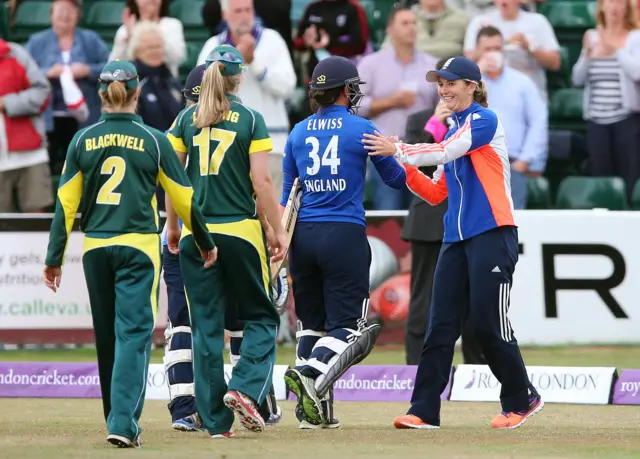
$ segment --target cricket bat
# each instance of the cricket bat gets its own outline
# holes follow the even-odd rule
[[[299,211],[300,210],[302,193],[299,178],[296,178],[291,189],[285,208],[282,218],[282,224],[286,233],[287,246],[289,246],[291,242]],[[275,281],[280,271],[283,264],[286,260],[288,252],[283,259],[277,262],[271,263],[271,271],[272,281]]]

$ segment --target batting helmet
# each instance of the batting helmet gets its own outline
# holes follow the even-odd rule
[[[314,68],[310,85],[310,89],[316,91],[321,91],[343,87],[346,87],[350,108],[356,111],[364,95],[360,90],[360,85],[365,84],[360,78],[357,68],[353,62],[346,58],[339,56],[331,56],[320,61]]]

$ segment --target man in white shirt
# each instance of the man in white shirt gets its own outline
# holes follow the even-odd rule
[[[534,81],[544,101],[548,101],[545,70],[557,71],[562,63],[559,52],[559,45],[552,27],[546,17],[538,13],[523,11],[520,7],[520,0],[494,0],[498,9],[492,12],[476,16],[470,23],[465,36],[464,45],[464,51],[466,56],[477,61],[475,53],[477,36],[481,28],[488,26],[493,26],[499,29],[505,39],[504,51],[507,65],[526,74]]]
[[[282,189],[282,156],[290,129],[285,100],[292,96],[296,83],[296,76],[286,42],[275,30],[264,28],[256,24],[253,0],[222,0],[221,5],[227,28],[222,33],[211,38],[206,42],[198,58],[198,65],[203,64],[208,54],[219,44],[231,44],[241,52],[248,69],[239,88],[238,95],[243,103],[262,114],[268,128],[273,144],[273,150],[270,154],[270,171],[279,202]]]

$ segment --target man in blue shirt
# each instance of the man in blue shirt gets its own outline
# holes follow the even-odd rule
[[[525,209],[527,201],[527,176],[540,176],[544,171],[546,165],[548,144],[548,108],[544,102],[537,87],[528,75],[504,65],[504,40],[500,31],[492,26],[486,26],[477,33],[476,55],[479,56],[478,65],[483,75],[487,89],[489,107],[494,110],[503,125],[507,141],[508,152],[511,165],[511,187],[514,209]]]
[[[361,141],[364,133],[374,133],[377,128],[369,121],[354,114],[363,96],[359,86],[363,83],[354,64],[344,57],[331,56],[319,62],[313,72],[309,95],[314,114],[296,125],[288,138],[283,159],[284,184],[281,205],[285,205],[295,178],[299,178],[302,191],[301,205],[289,253],[289,265],[299,326],[296,366],[286,372],[285,381],[290,390],[298,396],[297,414],[302,423],[300,428],[334,428],[340,425],[333,416],[332,385],[349,367],[365,358],[371,350],[379,332],[378,325],[367,326],[371,253],[367,238],[363,194],[368,155]],[[394,188],[405,187],[406,175],[404,168],[393,158],[373,157],[375,168],[386,184]]]

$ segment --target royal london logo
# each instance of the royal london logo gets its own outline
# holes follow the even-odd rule
[[[321,75],[316,78],[317,83],[321,84],[326,82],[326,76],[324,75]]]

